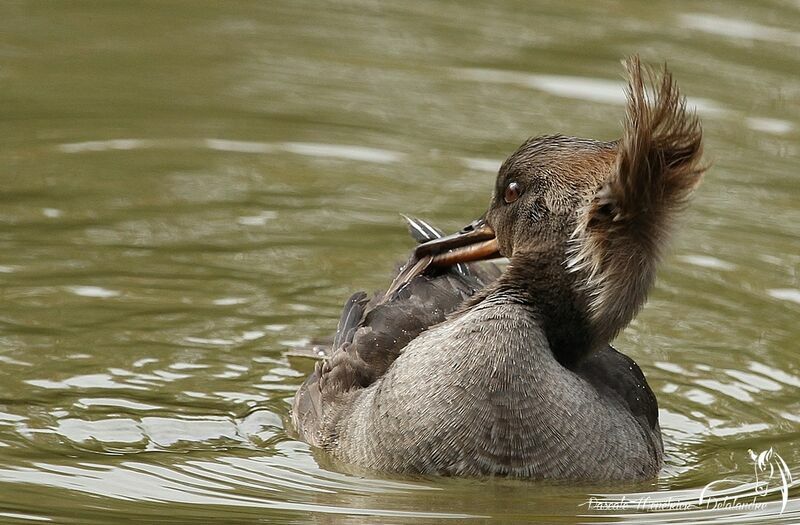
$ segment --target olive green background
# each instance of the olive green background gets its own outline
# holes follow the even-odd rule
[[[774,449],[800,479],[800,5],[796,2],[695,2],[573,1],[569,2],[163,1],[7,1],[0,4],[0,523],[252,522],[281,523],[492,523],[666,520],[738,522],[737,512],[699,510],[658,515],[596,511],[583,506],[590,493],[662,491],[662,498],[720,479],[753,480],[749,450]],[[485,210],[498,163],[530,135],[556,132],[605,139],[619,137],[624,100],[620,59],[637,51],[650,64],[668,63],[704,123],[709,173],[678,228],[648,305],[615,345],[640,363],[658,397],[667,459],[658,481],[634,486],[591,487],[495,480],[397,479],[373,474],[336,472],[284,431],[292,396],[312,363],[285,355],[289,347],[333,333],[342,302],[356,289],[379,290],[411,246],[399,213],[410,213],[453,231]],[[752,523],[800,520],[797,486],[782,517],[775,506]]]

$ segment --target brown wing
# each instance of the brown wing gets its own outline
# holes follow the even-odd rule
[[[330,358],[317,363],[314,371],[300,388],[294,399],[292,418],[296,429],[302,438],[312,444],[319,444],[319,431],[327,411],[345,394],[366,387],[384,374],[408,343],[429,327],[441,322],[465,300],[500,275],[500,271],[494,264],[456,265],[445,269],[431,269],[415,278],[387,301],[381,293],[369,301],[364,291],[354,294],[345,303],[331,350]],[[407,218],[413,236],[419,243],[441,236],[441,232],[421,220]]]

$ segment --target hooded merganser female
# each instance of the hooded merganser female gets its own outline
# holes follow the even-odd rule
[[[667,68],[659,75],[642,68],[637,56],[627,60],[628,98],[622,139],[609,142],[560,136],[544,136],[527,140],[500,168],[489,210],[457,234],[442,238],[422,221],[410,221],[420,243],[387,292],[370,300],[361,292],[346,303],[329,358],[319,364],[294,397],[293,422],[301,437],[341,461],[376,470],[402,473],[588,480],[633,480],[654,477],[662,466],[663,450],[655,398],[636,362],[610,347],[609,342],[630,322],[647,297],[671,221],[701,180],[702,131],[697,117],[689,112]],[[502,273],[473,261],[505,256],[511,261]]]

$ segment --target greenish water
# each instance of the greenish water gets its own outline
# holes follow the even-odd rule
[[[704,485],[718,479],[754,480],[749,452],[773,448],[800,479],[800,21],[798,2],[604,2],[463,4],[454,2],[3,2],[0,14],[0,522],[116,523],[133,522],[406,523],[637,522],[800,521],[800,492],[795,484],[782,516],[779,492],[763,498],[768,508],[748,515],[735,509],[673,511],[663,514],[589,509],[588,494],[625,492],[629,497],[694,498]],[[398,213],[406,211],[453,231],[484,210],[498,163],[529,135],[558,132],[607,139],[618,137],[622,111],[621,58],[635,51],[651,62],[667,61],[705,123],[707,158],[714,163],[677,233],[649,304],[615,344],[640,363],[659,399],[667,462],[657,482],[634,486],[582,487],[496,480],[406,479],[338,473],[283,429],[292,395],[313,363],[286,355],[299,342],[333,333],[342,302],[354,290],[386,287],[392,267],[412,247]]]

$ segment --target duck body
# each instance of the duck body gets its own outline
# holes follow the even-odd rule
[[[637,363],[610,347],[610,341],[630,322],[646,299],[669,225],[701,179],[701,130],[665,70],[659,82],[654,74],[643,72],[636,56],[628,61],[629,99],[623,136],[619,141],[605,142],[561,136],[545,136],[527,140],[500,168],[488,212],[455,235],[441,238],[433,228],[419,221],[410,221],[419,245],[386,292],[369,300],[362,292],[351,297],[345,305],[329,358],[319,364],[295,395],[291,420],[301,438],[342,462],[374,470],[406,474],[515,477],[599,481],[641,480],[656,476],[664,460],[656,399]],[[510,262],[504,270],[473,261],[504,255]],[[646,91],[645,78],[654,84]]]
[[[464,475],[503,475],[528,478],[595,479],[636,479],[654,476],[661,466],[662,448],[657,419],[649,417],[656,402],[639,368],[631,361],[607,346],[591,357],[595,366],[568,370],[555,360],[533,312],[517,302],[501,296],[490,296],[473,308],[451,320],[431,328],[412,341],[380,380],[343,401],[340,417],[330,423],[334,430],[321,445],[344,461],[383,471],[429,474]],[[642,394],[634,408],[619,387],[625,383]],[[476,341],[484,342],[480,349],[475,348]]]
[[[321,363],[299,391],[294,404],[294,425],[306,439],[341,461],[374,470],[410,474],[470,476],[501,475],[509,477],[607,480],[649,478],[657,473],[662,463],[663,449],[657,415],[657,401],[637,363],[606,344],[567,367],[557,360],[542,329],[541,314],[523,298],[532,292],[525,287],[513,292],[495,264],[472,265],[417,276],[388,302],[379,294],[369,302],[364,293],[354,294],[345,305],[333,345],[334,357],[327,365]],[[322,399],[321,377],[327,383],[366,384]],[[477,303],[458,311],[466,300]],[[574,326],[568,329],[580,334],[584,327]],[[416,237],[421,243],[437,237]],[[540,267],[536,272],[547,277],[548,272]],[[342,380],[334,374],[351,376]]]

